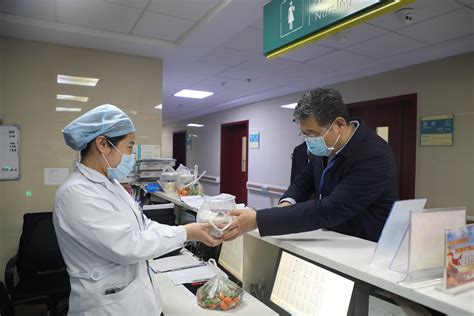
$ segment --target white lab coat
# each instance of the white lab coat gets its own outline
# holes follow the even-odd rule
[[[70,275],[71,291],[69,302],[69,315],[135,315],[160,315],[162,308],[158,287],[154,282],[147,260],[159,256],[182,246],[186,239],[186,232],[183,226],[175,227],[156,223],[145,217],[133,199],[117,181],[112,182],[98,172],[76,162],[77,169],[58,190],[55,197],[53,219],[59,245]],[[122,288],[118,293],[105,294],[115,287]]]

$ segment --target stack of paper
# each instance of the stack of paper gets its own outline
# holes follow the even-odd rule
[[[181,199],[185,204],[194,209],[197,210],[200,208],[204,201],[204,197],[200,196],[182,196]]]
[[[180,254],[180,255],[168,257],[160,259],[155,260],[150,263],[152,270],[156,273],[170,272],[171,271],[184,269],[194,267],[201,266],[206,263],[200,261],[196,258],[191,255],[185,254]]]
[[[169,272],[168,275],[173,283],[176,285],[187,283],[199,282],[208,280],[215,276],[215,274],[209,266],[205,265],[205,266],[196,267],[192,268]]]

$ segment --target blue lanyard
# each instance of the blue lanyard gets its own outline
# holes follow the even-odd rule
[[[320,179],[319,188],[320,195],[319,196],[319,200],[321,200],[323,196],[322,197],[324,185],[324,178],[327,171],[333,167],[335,163],[336,157],[334,157],[328,164],[324,170],[323,171]]]

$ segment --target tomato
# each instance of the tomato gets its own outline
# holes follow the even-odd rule
[[[227,305],[223,302],[221,302],[220,305],[220,309],[224,311],[229,309],[228,305]]]
[[[223,300],[224,303],[229,306],[233,303],[233,300],[229,297],[225,297]]]

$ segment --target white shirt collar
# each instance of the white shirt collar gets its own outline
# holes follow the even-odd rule
[[[350,123],[354,125],[355,128],[352,134],[345,144],[336,152],[336,155],[339,154],[339,153],[349,142],[352,138],[356,132],[360,125],[360,123],[358,121],[354,120],[355,121],[350,121]]]
[[[103,183],[108,189],[112,191],[114,187],[114,183],[111,182],[107,177],[95,170],[86,166],[80,162],[76,162],[75,164],[78,171],[88,179],[93,182],[99,183]]]

